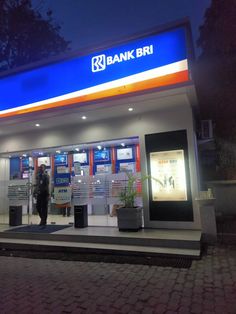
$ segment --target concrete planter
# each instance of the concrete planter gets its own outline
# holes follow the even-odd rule
[[[142,207],[139,207],[129,208],[122,207],[117,209],[117,218],[119,231],[137,231],[142,228],[142,214],[143,212]]]

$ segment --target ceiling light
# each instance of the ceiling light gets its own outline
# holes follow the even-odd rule
[[[75,148],[75,149],[78,153],[80,149],[79,148]]]
[[[99,145],[96,147],[100,150],[103,148],[101,147],[103,146]]]
[[[83,121],[84,120],[88,118],[86,116],[82,116]]]
[[[124,147],[125,145],[125,143],[121,143],[121,146]]]
[[[62,152],[59,150],[57,150],[56,153],[60,154]]]
[[[23,154],[22,157],[27,157],[27,155],[25,154]]]
[[[134,110],[131,106],[130,108],[127,109],[130,111],[130,112]]]
[[[35,125],[36,127],[40,127],[40,124],[36,123]]]

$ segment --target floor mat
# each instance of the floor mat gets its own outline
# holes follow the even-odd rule
[[[48,225],[44,226],[36,225],[29,225],[25,226],[17,227],[16,228],[5,230],[5,232],[11,232],[28,233],[51,233],[67,228],[72,226],[70,225]]]

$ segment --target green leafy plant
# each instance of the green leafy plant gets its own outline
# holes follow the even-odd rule
[[[139,193],[137,190],[136,184],[139,179],[141,183],[149,179],[155,180],[157,182],[162,186],[163,186],[162,182],[159,180],[148,175],[140,178],[136,175],[132,173],[128,172],[125,172],[128,178],[126,186],[125,186],[123,191],[120,194],[120,200],[123,204],[123,207],[127,208],[131,208],[135,207],[134,202],[135,204],[135,199],[138,195]]]

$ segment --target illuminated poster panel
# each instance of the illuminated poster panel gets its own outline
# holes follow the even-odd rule
[[[173,151],[154,152],[150,154],[150,158],[151,176],[158,179],[162,182],[163,186],[161,186],[156,180],[151,180],[152,196],[153,201],[187,201],[186,175],[185,171],[184,150],[171,150]]]

